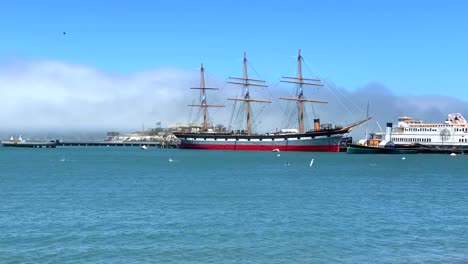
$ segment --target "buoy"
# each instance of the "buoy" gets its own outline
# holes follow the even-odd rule
[[[280,154],[277,154],[277,157],[280,157]]]
[[[405,160],[407,158],[403,157],[402,156],[402,160]]]
[[[314,160],[315,159],[311,159],[311,161],[309,165],[311,168],[313,166]]]
[[[450,156],[456,156],[458,154],[454,153],[451,153]]]
[[[170,157],[168,161],[170,162],[174,162],[175,161],[171,158]]]

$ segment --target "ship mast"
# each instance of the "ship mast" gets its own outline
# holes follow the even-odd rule
[[[258,99],[251,99],[250,94],[249,86],[262,87],[268,87],[264,83],[266,81],[255,79],[250,79],[248,76],[247,63],[247,59],[246,54],[244,51],[243,68],[243,72],[244,76],[242,78],[238,77],[229,77],[229,79],[236,81],[230,81],[226,82],[229,83],[244,86],[244,91],[243,98],[228,98],[228,100],[241,101],[245,103],[246,118],[247,126],[247,135],[250,136],[251,134],[250,107],[250,103],[252,102],[271,103],[271,101]]]
[[[200,107],[202,108],[203,114],[203,125],[202,132],[206,132],[207,130],[208,125],[207,116],[207,108],[210,107],[224,107],[224,105],[211,105],[207,104],[206,95],[206,90],[218,90],[218,88],[209,88],[205,87],[204,68],[203,64],[201,64],[200,72],[201,82],[201,87],[195,87],[190,89],[196,89],[201,91],[201,100],[200,104],[196,104],[190,105],[188,106]]]
[[[328,103],[323,101],[307,99],[304,97],[303,90],[303,85],[318,86],[323,86],[323,84],[317,82],[321,81],[320,79],[312,78],[304,78],[302,75],[302,61],[303,59],[301,55],[301,49],[299,49],[298,56],[298,73],[297,77],[291,77],[287,76],[281,77],[284,79],[281,82],[298,84],[299,92],[298,97],[294,98],[286,97],[280,97],[279,99],[294,101],[297,101],[298,105],[298,109],[299,133],[305,133],[304,120],[304,102],[317,103]]]

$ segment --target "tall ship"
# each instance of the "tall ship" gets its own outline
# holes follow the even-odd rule
[[[460,147],[468,147],[468,124],[465,118],[459,113],[450,113],[444,123],[429,123],[406,116],[398,118],[398,125],[391,130],[391,141],[396,145],[418,145],[444,147],[448,148],[451,147],[455,148]]]
[[[304,98],[303,86],[323,86],[320,79],[314,78],[303,78],[302,73],[302,64],[303,58],[299,49],[297,60],[297,76],[291,77],[282,77],[281,82],[295,84],[298,90],[297,97],[282,97],[278,99],[296,102],[298,124],[298,128],[292,129],[282,129],[276,132],[260,134],[252,132],[251,115],[251,103],[257,103],[268,104],[272,101],[262,99],[252,98],[250,92],[250,87],[267,87],[264,80],[250,78],[248,74],[247,59],[246,53],[244,53],[243,66],[243,77],[229,77],[228,83],[243,87],[243,92],[241,98],[230,98],[226,99],[243,104],[245,115],[245,130],[220,131],[212,128],[208,125],[207,116],[207,109],[211,107],[224,107],[224,105],[212,105],[207,103],[206,91],[218,89],[205,87],[203,64],[201,70],[201,87],[191,88],[200,90],[200,102],[189,106],[202,108],[203,123],[198,127],[192,127],[177,131],[173,134],[180,140],[180,148],[191,149],[234,150],[277,151],[307,151],[340,152],[340,143],[344,135],[369,119],[359,121],[346,126],[332,125],[321,125],[318,118],[313,119],[313,129],[305,130],[304,103],[328,103],[323,101]]]

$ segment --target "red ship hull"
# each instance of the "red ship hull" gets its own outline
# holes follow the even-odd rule
[[[293,151],[316,152],[340,152],[340,145],[333,145],[311,146],[289,146],[267,145],[238,145],[212,144],[184,144],[179,147],[185,149],[193,149],[216,150],[231,150],[254,151],[272,151],[276,149],[280,151]]]

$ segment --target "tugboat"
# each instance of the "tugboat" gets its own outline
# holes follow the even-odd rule
[[[350,154],[415,154],[419,152],[419,148],[415,146],[397,146],[391,141],[392,127],[393,123],[387,123],[386,130],[385,134],[377,133],[371,134],[371,138],[367,138],[366,134],[366,139],[361,140],[356,144],[352,144],[347,147],[347,153]]]

